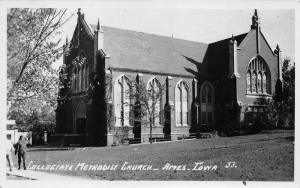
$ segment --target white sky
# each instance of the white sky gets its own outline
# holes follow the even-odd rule
[[[232,10],[228,9],[144,9],[137,9],[131,8],[123,9],[109,8],[111,9],[90,8],[82,8],[81,12],[85,14],[85,18],[88,23],[96,24],[99,17],[101,25],[102,25],[137,31],[167,36],[194,41],[209,43],[224,39],[229,37],[250,31],[251,20],[254,10],[252,9],[236,9]],[[295,14],[294,10],[286,9],[281,10],[275,9],[258,9],[258,14],[261,20],[261,29],[270,45],[273,50],[278,43],[284,55],[290,57],[294,62],[295,30]],[[74,31],[77,20],[77,9],[69,9],[69,14],[74,13],[74,15],[68,23],[64,27],[61,37],[65,38],[67,35],[70,40]],[[55,67],[62,63],[61,60],[56,63]]]

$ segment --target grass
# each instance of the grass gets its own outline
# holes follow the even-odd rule
[[[278,131],[274,133],[268,132],[261,134],[244,136],[228,137],[221,137],[209,139],[202,139],[153,144],[144,144],[115,147],[85,148],[76,148],[75,150],[61,151],[34,151],[28,152],[27,158],[27,162],[32,161],[32,164],[39,165],[46,164],[65,165],[69,164],[74,166],[73,170],[52,170],[47,172],[65,175],[78,176],[94,179],[105,180],[236,180],[249,181],[253,180],[260,181],[294,181],[294,131]],[[106,171],[100,170],[74,170],[75,166],[79,163],[84,163],[90,165],[96,164],[119,165],[115,170]],[[152,165],[152,169],[159,169],[157,170],[121,170],[121,166],[126,162],[133,164],[139,164]],[[192,170],[196,162],[203,162],[204,165],[217,165],[217,170],[196,171]],[[173,169],[169,170],[162,170],[166,163],[183,167],[184,165],[186,170]],[[228,162],[234,162],[236,167],[228,168],[225,167]]]

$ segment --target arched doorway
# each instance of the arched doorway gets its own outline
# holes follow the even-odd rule
[[[83,134],[86,133],[86,107],[84,103],[82,102],[80,102],[77,106],[75,112],[75,132],[79,134]]]

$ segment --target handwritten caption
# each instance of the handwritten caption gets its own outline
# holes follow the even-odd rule
[[[159,167],[156,167],[150,164],[136,164],[125,162],[122,164],[89,164],[82,162],[75,164],[36,164],[32,161],[30,161],[27,168],[30,170],[34,170],[55,171],[113,171],[117,170],[126,171],[159,171],[157,170],[166,171],[214,171],[220,168],[233,169],[239,167],[235,161],[229,161],[222,165],[204,163],[203,161],[195,162],[191,165],[179,165],[168,163],[166,163]]]

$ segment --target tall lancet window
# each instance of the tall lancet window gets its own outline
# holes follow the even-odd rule
[[[89,84],[89,67],[87,64],[86,69],[86,87],[88,90]]]
[[[257,91],[257,75],[255,71],[252,75],[252,92],[256,93]]]
[[[115,85],[115,105],[116,127],[125,126],[130,126],[130,117],[129,119],[130,113],[130,91],[131,93],[130,80],[125,76],[121,76],[117,81]]]
[[[214,122],[214,90],[212,84],[208,83],[210,82],[207,82],[203,83],[200,90],[201,98],[201,124],[204,125],[212,125]]]
[[[85,78],[85,73],[84,75],[85,72],[83,64],[81,67],[81,91],[85,90],[84,89],[84,88],[85,82],[84,84]]]
[[[262,77],[261,73],[258,73],[257,82],[257,92],[260,93],[262,92]]]
[[[161,92],[162,88],[160,82],[155,78],[154,78],[148,83],[147,87],[149,94],[150,98],[149,103],[149,107],[153,109],[151,109],[151,114],[147,114],[153,116],[151,117],[153,125],[159,126],[161,123],[161,117],[160,119],[161,113],[161,103],[162,95],[161,97],[162,90]]]
[[[267,77],[265,72],[263,75],[263,93],[267,93]]]
[[[251,74],[249,70],[247,73],[247,91],[248,93],[251,92]]]
[[[82,90],[81,89],[81,67],[79,67],[78,70],[78,91]]]
[[[269,68],[267,64],[262,57],[258,56],[254,58],[250,61],[250,62],[247,69],[247,93],[250,94],[262,94],[262,93],[266,94],[270,94],[270,78],[268,77],[270,74]]]
[[[175,102],[176,118],[176,124],[179,125],[180,125],[182,121],[181,108],[181,102],[182,94],[181,89],[180,87],[176,87],[175,90]]]
[[[77,85],[76,80],[76,68],[74,68],[73,77],[74,83],[73,88],[73,92],[77,91],[76,90],[76,83]]]
[[[82,79],[83,77],[82,82],[82,90],[85,90],[86,86],[86,69],[85,71],[86,67],[87,66],[83,66],[82,69],[83,71],[82,72],[83,74]]]
[[[188,123],[188,89],[187,85],[183,82],[182,91],[182,97],[181,101],[182,107],[182,123],[183,125],[187,125]]]
[[[187,84],[183,81],[181,81],[176,85],[175,92],[175,101],[176,119],[176,125],[178,126],[183,125],[187,125],[188,123],[188,88]]]
[[[75,91],[78,92],[79,80],[78,76],[79,78],[79,70],[77,66],[76,70],[76,74],[75,81],[76,79]]]

